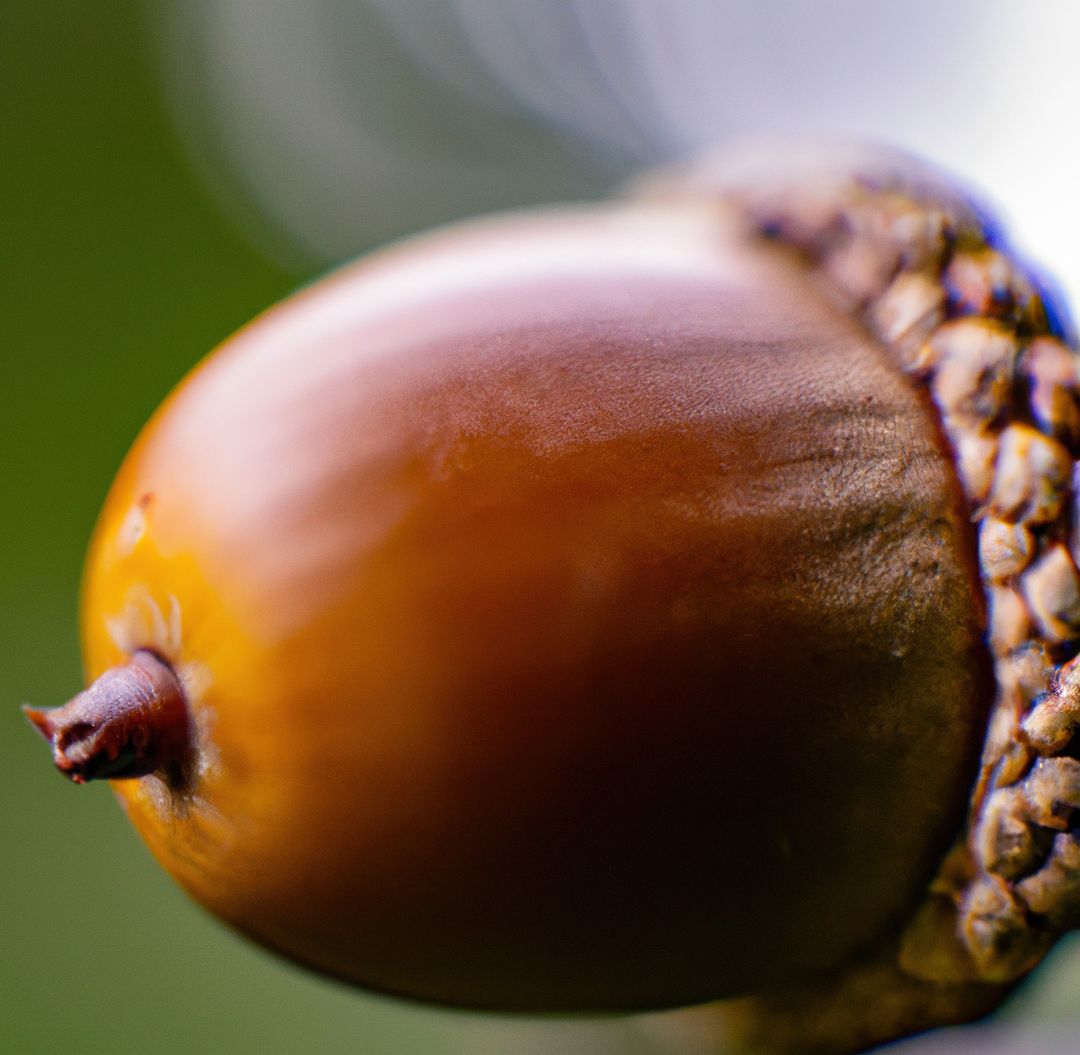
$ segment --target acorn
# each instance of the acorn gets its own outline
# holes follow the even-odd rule
[[[268,311],[201,364],[149,422],[111,489],[87,558],[81,623],[89,688],[62,709],[27,712],[71,780],[108,778],[155,857],[196,899],[234,927],[299,963],[367,988],[449,1005],[531,1012],[635,1011],[723,1000],[746,1051],[844,1052],[991,1010],[1080,916],[1080,771],[1074,735],[1080,716],[1080,589],[1074,507],[1080,420],[1075,353],[1057,311],[980,211],[933,172],[887,151],[764,152],[653,180],[617,201],[474,220],[401,243],[337,272]]]

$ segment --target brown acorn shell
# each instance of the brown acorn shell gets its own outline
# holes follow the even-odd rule
[[[809,280],[807,267],[750,235],[734,212],[710,205],[611,205],[478,222],[402,244],[304,291],[240,332],[179,388],[142,434],[110,494],[88,561],[83,619],[88,674],[94,678],[139,648],[161,654],[180,676],[193,709],[197,762],[180,788],[153,775],[114,784],[131,818],[161,863],[199,900],[240,930],[308,965],[368,987],[451,1004],[528,1010],[637,1009],[702,1002],[837,969],[906,920],[963,820],[993,691],[973,528],[934,409],[861,324]]]

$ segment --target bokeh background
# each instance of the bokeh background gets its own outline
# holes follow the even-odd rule
[[[812,5],[712,0],[183,0],[4,0],[0,50],[0,445],[5,500],[0,539],[0,1052],[364,1053],[368,1055],[696,1055],[710,1047],[690,1025],[672,1033],[658,1020],[538,1022],[440,1012],[363,995],[303,973],[236,938],[196,909],[153,864],[104,787],[75,789],[56,776],[16,705],[59,703],[81,687],[75,607],[84,546],[109,480],[143,420],[195,360],[253,315],[327,267],[387,238],[485,209],[600,194],[637,170],[748,132],[807,130],[867,134],[908,145],[951,167],[997,202],[1074,303],[1080,295],[1079,86],[1074,54],[1080,20],[1072,1],[875,4],[838,0]],[[1080,944],[1067,942],[990,1026],[914,1042],[898,1052],[1006,1055],[1080,1051]]]

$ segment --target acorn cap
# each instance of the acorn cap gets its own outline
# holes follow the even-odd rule
[[[1064,931],[1080,926],[1080,771],[1075,734],[1080,723],[1080,534],[1076,531],[1080,412],[1077,355],[1067,318],[1047,299],[1038,276],[1005,245],[988,211],[958,191],[956,181],[898,151],[859,144],[764,141],[726,152],[691,167],[649,175],[630,192],[654,201],[714,198],[736,206],[749,230],[800,255],[833,299],[855,315],[932,402],[979,536],[979,572],[988,603],[987,642],[992,653],[997,691],[964,829],[906,927],[855,965],[805,986],[734,1002],[722,1012],[727,1026],[746,1052],[849,1052],[936,1025],[976,1018],[995,1006]]]

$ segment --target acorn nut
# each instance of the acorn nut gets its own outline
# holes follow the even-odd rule
[[[140,436],[110,492],[88,556],[81,623],[90,688],[63,709],[29,714],[73,780],[107,777],[161,865],[213,913],[279,953],[360,986],[448,1004],[527,1011],[643,1010],[720,1000],[746,1051],[848,1051],[990,1010],[1079,916],[1075,671],[1080,585],[1070,538],[1078,414],[1074,352],[1045,312],[1037,284],[963,198],[935,174],[885,151],[744,157],[652,179],[617,202],[476,220],[395,245],[304,289],[230,339],[175,391]]]

